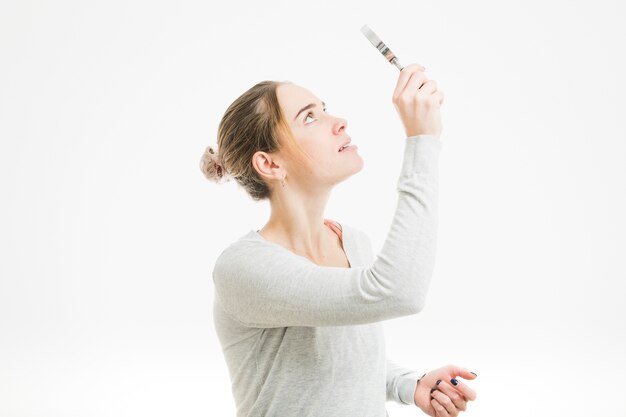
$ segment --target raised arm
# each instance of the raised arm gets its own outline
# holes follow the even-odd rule
[[[250,241],[226,248],[217,259],[213,274],[216,294],[225,312],[241,324],[252,327],[329,326],[364,324],[417,313],[423,308],[434,268],[437,241],[438,205],[438,159],[442,144],[439,138],[431,135],[418,135],[406,137],[402,164],[396,186],[398,193],[396,210],[382,250],[368,267],[339,268],[318,266],[307,259],[284,250]]]

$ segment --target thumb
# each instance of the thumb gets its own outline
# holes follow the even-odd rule
[[[458,367],[460,368],[455,369],[455,374],[465,379],[472,380],[476,378],[477,376],[478,375],[470,371],[466,368]]]

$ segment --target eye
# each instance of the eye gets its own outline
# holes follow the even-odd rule
[[[307,118],[308,118],[314,113],[312,112],[308,112],[310,113],[306,113],[308,114],[306,115],[304,120],[305,124],[309,124],[311,123],[306,123]],[[326,108],[324,108],[323,111],[326,112]],[[319,120],[314,118],[313,118],[315,120]]]

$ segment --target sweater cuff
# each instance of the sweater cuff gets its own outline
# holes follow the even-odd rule
[[[410,175],[414,173],[427,173],[438,169],[438,157],[443,145],[440,139],[432,135],[421,134],[421,135],[410,136],[405,139],[405,146],[401,170],[401,175]]]
[[[418,372],[412,372],[412,373],[399,377],[398,384],[398,394],[401,401],[406,404],[415,405],[414,396],[417,386],[417,382],[421,376]]]

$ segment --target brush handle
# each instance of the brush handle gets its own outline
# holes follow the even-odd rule
[[[400,63],[397,57],[395,57],[389,61],[391,62],[390,63],[394,64],[400,71],[404,68],[403,67]]]

